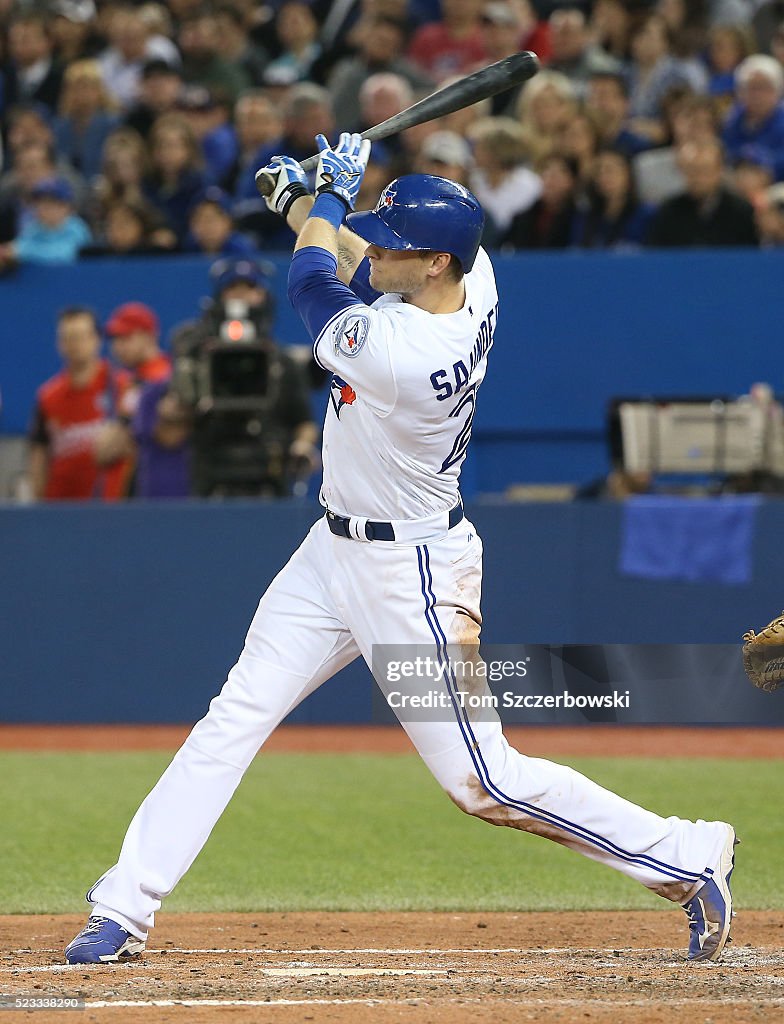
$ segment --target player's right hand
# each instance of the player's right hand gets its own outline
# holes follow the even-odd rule
[[[309,194],[307,186],[307,180],[305,172],[299,163],[291,157],[283,156],[274,156],[269,164],[257,171],[257,177],[263,173],[272,178],[275,184],[272,193],[265,197],[265,202],[271,211],[279,214],[285,218],[290,207],[296,199],[303,195]]]
[[[329,191],[341,197],[350,209],[354,207],[371,151],[371,141],[362,139],[361,135],[343,132],[336,147],[332,148],[322,134],[316,136],[316,142],[320,156],[316,179],[316,192]]]

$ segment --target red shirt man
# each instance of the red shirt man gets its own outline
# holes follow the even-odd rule
[[[486,61],[486,51],[479,18],[483,5],[482,0],[442,0],[443,21],[426,24],[417,30],[409,46],[408,57],[431,78],[440,83],[455,76],[462,75]]]
[[[107,322],[105,330],[111,341],[111,352],[117,363],[132,374],[134,386],[125,397],[121,411],[122,417],[128,421],[134,416],[143,385],[168,379],[171,375],[171,362],[159,347],[160,330],[158,318],[151,308],[140,302],[128,302],[115,309]]]
[[[116,500],[123,496],[124,480],[127,474],[127,459],[115,459],[104,466],[96,455],[96,445],[102,430],[116,415],[131,382],[127,373],[116,370],[100,357],[101,340],[94,313],[85,307],[69,307],[58,318],[57,346],[65,368],[39,388],[30,436],[31,445],[29,470],[34,494],[38,499],[89,499]]]

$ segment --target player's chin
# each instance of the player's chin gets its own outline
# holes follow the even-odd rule
[[[372,267],[368,278],[368,282],[375,291],[382,293],[386,293],[392,290],[384,280],[382,275],[374,273]]]

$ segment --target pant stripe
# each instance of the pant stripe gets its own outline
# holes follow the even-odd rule
[[[425,618],[434,637],[439,658],[446,667],[445,678],[459,727],[480,782],[489,795],[502,804],[523,811],[533,818],[555,825],[563,831],[571,834],[627,862],[654,869],[659,873],[678,880],[695,881],[709,877],[706,872],[696,873],[677,868],[643,854],[635,855],[622,849],[604,837],[599,836],[584,827],[562,818],[552,812],[544,810],[505,795],[491,780],[479,746],[468,719],[460,705],[455,692],[456,686],[448,655],[446,637],[435,612],[436,598],[434,594],[428,547],[423,545],[417,548],[417,554],[422,593],[425,603]]]

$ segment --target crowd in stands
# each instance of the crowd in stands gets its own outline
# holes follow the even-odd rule
[[[313,152],[315,134],[369,128],[453,79],[524,48],[538,53],[544,69],[524,86],[375,144],[359,205],[369,209],[392,176],[411,171],[443,174],[471,186],[487,212],[486,245],[504,250],[715,245],[775,246],[784,243],[784,10],[779,0],[401,0],[273,0],[268,5],[245,0],[144,0],[21,0],[0,4],[0,105],[3,127],[0,167],[0,268],[23,262],[65,263],[89,256],[195,252],[221,258],[289,247],[290,235],[255,192],[254,172],[278,152],[304,159]]]
[[[171,347],[175,363],[191,363],[241,306],[265,365],[275,359],[286,388],[269,426],[271,438],[260,494],[295,492],[316,465],[316,433],[308,405],[309,368],[293,363],[272,338],[268,288],[258,254],[291,247],[291,233],[256,193],[255,172],[277,154],[310,157],[316,134],[368,129],[452,80],[523,49],[535,51],[543,70],[524,85],[375,144],[356,206],[371,209],[389,179],[409,171],[447,176],[472,188],[486,211],[485,245],[502,251],[704,246],[776,246],[784,244],[784,2],[780,0],[269,0],[0,0],[0,272],[24,263],[63,264],[90,258],[200,253],[218,262],[213,301]],[[32,423],[30,476],[34,498],[176,497],[194,493],[233,493],[199,461],[202,423],[160,345],[156,312],[131,301],[101,326],[88,307],[74,306],[61,314],[57,335],[63,370],[39,389]],[[110,339],[110,359],[101,358],[102,334]]]

